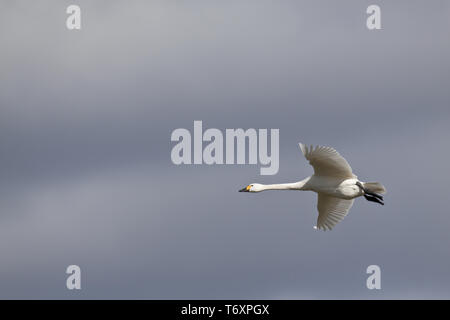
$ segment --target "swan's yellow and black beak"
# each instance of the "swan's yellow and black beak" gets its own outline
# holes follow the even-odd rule
[[[251,185],[249,185],[244,188],[239,190],[239,192],[249,192],[251,188]]]

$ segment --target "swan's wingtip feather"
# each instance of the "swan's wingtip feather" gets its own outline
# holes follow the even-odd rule
[[[300,141],[299,145],[301,150],[304,156],[305,155],[306,157],[306,146],[302,143]]]

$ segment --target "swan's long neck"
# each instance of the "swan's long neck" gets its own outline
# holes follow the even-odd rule
[[[310,179],[308,178],[298,182],[290,183],[274,184],[262,185],[263,190],[307,190],[305,187],[306,182]]]

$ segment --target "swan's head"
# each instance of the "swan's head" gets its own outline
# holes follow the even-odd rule
[[[256,183],[252,183],[242,189],[239,190],[239,192],[260,192],[264,190],[263,187],[263,185]]]

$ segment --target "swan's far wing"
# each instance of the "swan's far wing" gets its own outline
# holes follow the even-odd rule
[[[333,197],[322,193],[318,193],[318,201],[317,206],[319,213],[316,229],[330,230],[346,216],[353,204],[353,199],[349,200]]]
[[[352,169],[346,160],[334,149],[330,147],[318,146],[314,148],[312,146],[308,148],[308,147],[301,143],[299,144],[303,154],[305,157],[313,167],[315,175],[320,176],[327,176],[348,179],[356,178],[356,176],[352,174]]]

